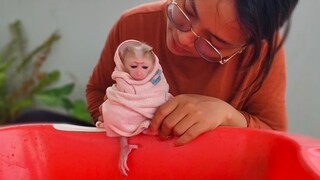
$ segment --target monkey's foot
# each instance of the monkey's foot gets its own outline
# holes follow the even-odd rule
[[[122,174],[123,175],[128,176],[127,171],[129,171],[129,169],[127,163],[128,157],[130,153],[133,149],[137,149],[138,147],[138,145],[130,144],[125,145],[121,146],[120,158],[119,163],[119,167],[120,171]]]

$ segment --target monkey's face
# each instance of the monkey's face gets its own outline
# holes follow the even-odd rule
[[[152,60],[148,59],[146,58],[148,57],[135,58],[137,57],[129,57],[125,60],[124,65],[127,71],[132,77],[133,79],[138,80],[142,80],[151,72],[153,68],[153,64]]]

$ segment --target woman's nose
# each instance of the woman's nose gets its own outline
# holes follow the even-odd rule
[[[194,45],[194,41],[196,40],[197,36],[195,36],[195,34],[191,31],[185,32],[177,30],[177,33],[178,39],[181,45],[185,46],[189,48],[193,47]]]

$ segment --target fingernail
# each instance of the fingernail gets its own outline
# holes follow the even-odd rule
[[[166,137],[165,136],[165,140],[169,140],[173,137],[169,135]]]

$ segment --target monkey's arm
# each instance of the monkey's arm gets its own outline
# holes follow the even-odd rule
[[[136,92],[133,86],[123,79],[121,78],[117,78],[116,82],[117,84],[117,89],[122,92],[133,94],[136,94]]]

